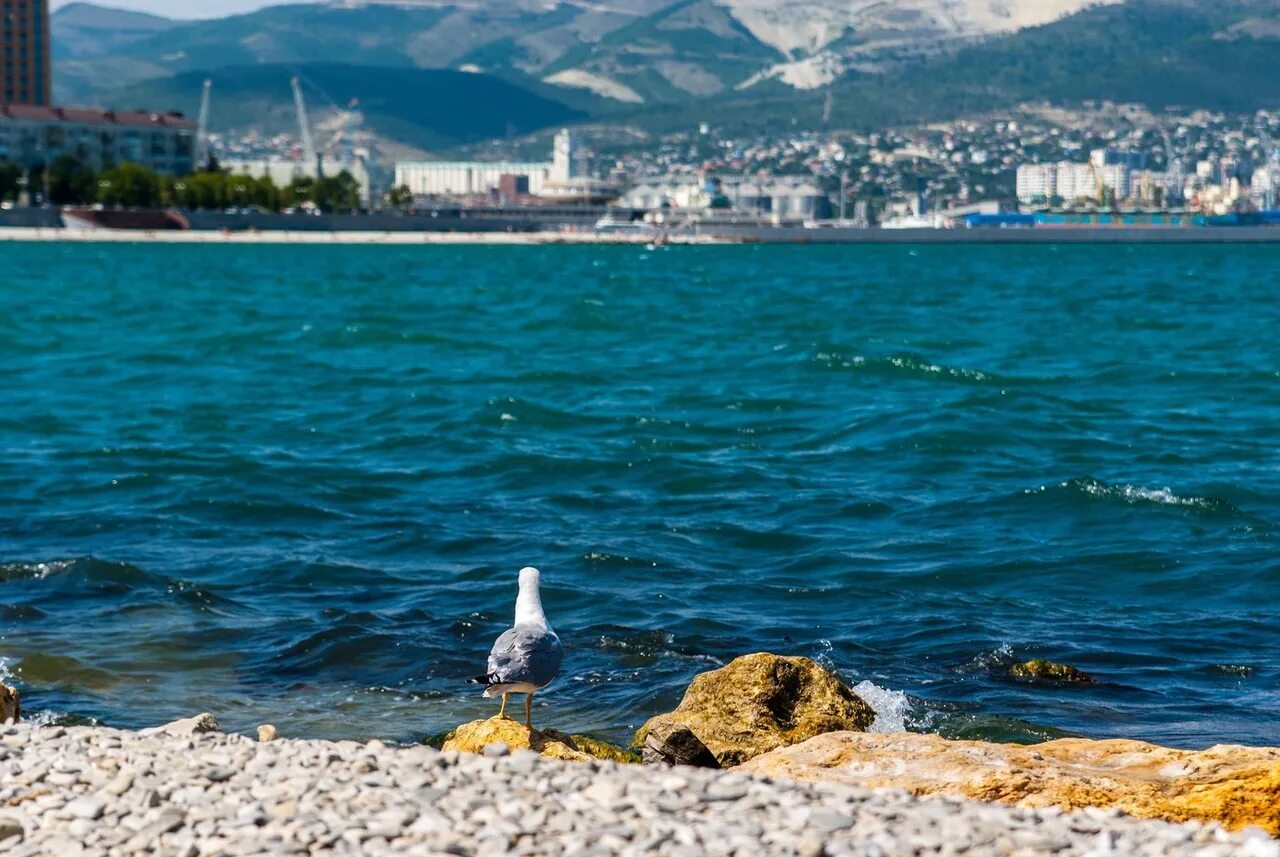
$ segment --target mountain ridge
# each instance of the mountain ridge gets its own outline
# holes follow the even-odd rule
[[[382,2],[337,2],[273,6],[254,12],[201,21],[174,21],[81,2],[59,9],[51,19],[58,57],[77,60],[56,77],[65,100],[90,100],[112,80],[118,85],[221,65],[334,60],[370,65],[462,68],[592,90],[621,101],[669,102],[708,97],[749,83],[775,67],[818,57],[837,74],[880,49],[901,50],[904,45],[932,48],[942,41],[974,38],[1057,17],[1095,3],[1123,0],[1043,0],[1015,15],[1010,0],[905,0],[891,5],[879,0],[697,0],[441,0]],[[808,85],[813,76],[776,73],[773,78],[798,86]]]

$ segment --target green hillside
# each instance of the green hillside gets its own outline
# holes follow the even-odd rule
[[[850,74],[827,89],[799,91],[772,80],[738,91],[736,84],[783,58],[758,40],[712,0],[653,0],[628,11],[591,12],[580,6],[487,5],[467,6],[281,6],[214,21],[172,22],[79,4],[55,14],[55,33],[63,51],[56,72],[60,98],[96,104],[174,106],[194,112],[205,69],[215,69],[214,126],[281,130],[294,125],[287,80],[298,67],[338,104],[359,96],[373,130],[422,148],[452,145],[585,119],[626,124],[653,131],[688,128],[702,120],[745,131],[818,128],[828,93],[832,96],[832,126],[868,129],[1007,108],[1033,100],[1072,104],[1094,99],[1237,112],[1280,106],[1280,4],[1275,0],[1136,0],[1092,8],[1051,24],[918,59],[879,74]],[[548,75],[567,70],[617,81],[643,96],[645,104],[630,104],[540,82]],[[490,70],[486,76],[440,70],[463,65]],[[100,52],[85,33],[107,32]],[[320,63],[339,56],[346,67]]]
[[[267,133],[297,128],[290,82],[295,74],[304,82],[304,90],[317,118],[358,98],[367,129],[379,136],[424,149],[448,147],[476,141],[526,133],[551,126],[579,122],[588,117],[584,111],[494,76],[453,71],[313,63],[309,64],[239,66],[207,72],[189,72],[163,79],[139,83],[105,96],[106,104],[121,108],[145,105],[197,114],[203,81],[207,78],[214,82],[210,127],[215,130],[257,128]]]

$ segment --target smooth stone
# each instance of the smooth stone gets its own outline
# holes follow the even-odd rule
[[[221,729],[215,718],[210,713],[204,713],[191,717],[178,720],[150,729],[142,730],[139,734],[145,736],[160,734],[175,736],[192,736],[207,733],[220,733]]]

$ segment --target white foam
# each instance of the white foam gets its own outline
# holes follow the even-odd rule
[[[869,681],[864,680],[853,688],[854,693],[868,704],[876,714],[875,720],[868,731],[875,733],[896,733],[908,731],[907,720],[911,713],[912,706],[905,692],[890,690],[879,686]]]

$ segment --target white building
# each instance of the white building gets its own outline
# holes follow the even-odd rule
[[[1096,172],[1092,164],[1063,163],[1059,165],[1058,175],[1057,196],[1068,203],[1080,200],[1096,200],[1098,195],[1098,185]]]
[[[559,132],[554,138],[551,162],[423,161],[396,163],[395,185],[408,187],[415,196],[463,197],[488,195],[497,192],[501,177],[507,175],[527,177],[529,184],[529,193],[534,196],[568,197],[586,195],[596,190],[599,183],[591,177],[587,153],[575,136],[567,129]]]
[[[552,182],[560,184],[568,184],[576,180],[590,179],[587,155],[579,140],[566,129],[556,135],[553,142],[553,157],[550,176]]]
[[[700,174],[678,174],[641,180],[625,193],[620,201],[621,206],[648,211],[670,210],[690,212],[702,212],[717,209],[754,217],[764,216],[779,220],[811,220],[828,216],[830,203],[825,193],[810,180],[799,178],[761,177],[732,177],[716,178]]]
[[[460,162],[424,161],[420,162],[401,162],[396,164],[394,181],[396,186],[405,186],[416,196],[469,196],[486,195],[497,191],[502,175],[524,176],[528,178],[530,195],[542,195],[550,182],[552,163],[514,162],[515,161],[494,162],[464,161]]]
[[[1256,207],[1263,210],[1275,210],[1280,204],[1280,162],[1274,162],[1269,165],[1255,170],[1252,177],[1250,197]]]
[[[1104,188],[1111,191],[1115,200],[1122,200],[1127,199],[1131,196],[1132,186],[1132,172],[1128,166],[1117,164],[1107,164],[1096,171],[1096,176]]]
[[[1058,179],[1058,168],[1056,164],[1027,164],[1019,167],[1016,174],[1016,195],[1021,202],[1029,204],[1046,201],[1057,195]]]

